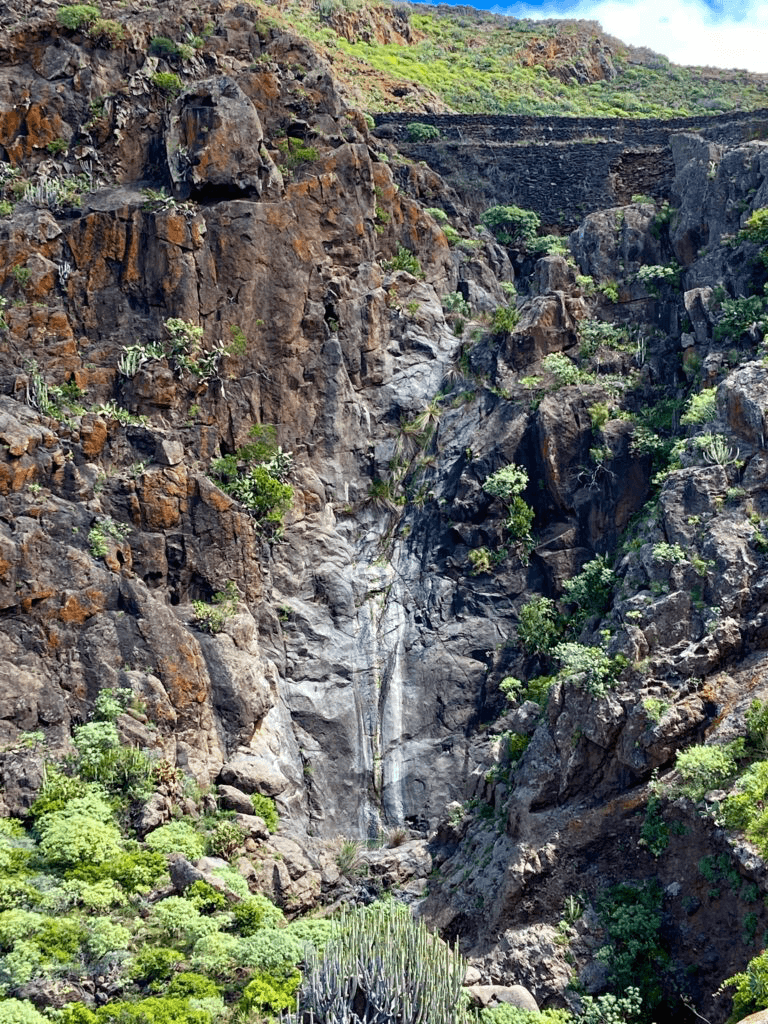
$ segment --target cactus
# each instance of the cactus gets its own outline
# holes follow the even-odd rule
[[[428,932],[423,922],[415,922],[405,906],[390,902],[343,913],[337,929],[320,958],[314,949],[308,948],[304,980],[298,992],[298,1016],[288,1015],[284,1024],[315,1022],[319,1024],[461,1024],[464,1015],[460,1007],[461,988],[466,966],[459,953]]]

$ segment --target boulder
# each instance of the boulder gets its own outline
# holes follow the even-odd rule
[[[166,136],[166,149],[170,173],[178,194],[209,193],[234,196],[239,193],[265,198],[277,198],[282,190],[282,176],[266,150],[260,119],[254,105],[234,80],[225,74],[196,83],[176,99]]]

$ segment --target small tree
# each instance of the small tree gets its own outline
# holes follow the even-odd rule
[[[481,223],[487,227],[502,244],[525,249],[532,243],[536,236],[540,223],[540,217],[533,211],[520,208],[516,206],[504,206],[498,205],[490,208],[481,215]]]

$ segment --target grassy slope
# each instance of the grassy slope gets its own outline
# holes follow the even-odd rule
[[[630,47],[603,33],[595,22],[575,21],[534,22],[442,6],[438,9],[419,5],[397,5],[397,11],[409,11],[411,41],[385,43],[376,27],[391,17],[392,8],[365,0],[324,0],[315,11],[297,0],[282,9],[297,30],[322,46],[340,79],[350,87],[361,104],[372,111],[403,110],[445,112],[662,118],[758,108],[765,105],[768,76],[674,65],[647,50]]]

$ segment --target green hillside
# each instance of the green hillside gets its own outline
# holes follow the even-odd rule
[[[283,8],[281,12],[300,32],[321,45],[339,77],[355,91],[363,105],[375,112],[402,110],[472,113],[663,118],[758,108],[765,105],[768,76],[708,68],[681,67],[646,49],[630,47],[603,32],[596,21],[516,19],[460,7],[370,3],[365,0],[322,0],[310,10],[301,2]]]

